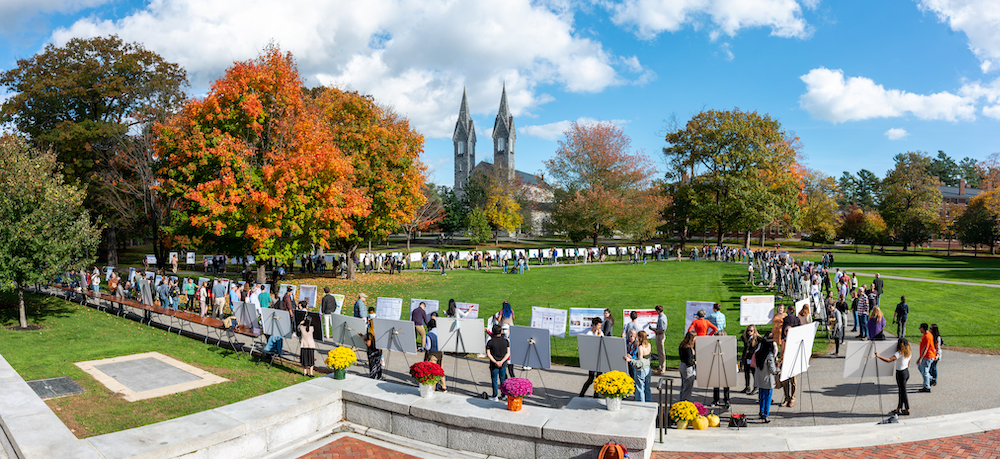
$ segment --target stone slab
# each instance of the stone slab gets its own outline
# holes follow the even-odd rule
[[[331,429],[339,423],[344,420],[344,402],[338,399],[329,405],[318,410],[318,425],[317,429],[321,431],[325,429]]]
[[[43,400],[79,394],[86,392],[82,387],[69,377],[61,377],[57,378],[52,378],[30,381],[26,382],[36,394]]]
[[[448,428],[438,423],[409,416],[397,415],[393,415],[391,433],[393,434],[439,446],[448,447]]]
[[[218,459],[244,459],[258,455],[263,451],[267,450],[267,431],[258,431],[215,445],[199,451],[205,453],[205,458]]]
[[[410,406],[410,415],[420,418],[458,427],[477,429],[493,432],[503,432],[511,435],[535,438],[541,438],[543,425],[558,411],[547,408],[524,405],[521,411],[513,412],[506,409],[506,403],[449,394],[435,394],[434,398],[418,400]]]
[[[383,410],[365,405],[351,402],[346,402],[344,408],[346,421],[370,428],[386,432],[390,432],[392,423],[392,414],[388,411]]]
[[[11,418],[5,417],[2,420],[5,429],[10,433],[12,444],[18,456],[27,459],[64,458],[96,459],[102,456],[85,441],[77,439],[55,414],[50,411],[46,412],[34,413]],[[40,401],[32,392],[34,399]]]
[[[88,438],[87,440],[107,459],[132,457],[143,458],[171,458],[202,449],[237,438],[246,434],[246,426],[241,422],[214,410],[210,410],[154,424]]]
[[[142,392],[194,381],[201,379],[200,377],[154,358],[145,358],[94,365],[94,367],[134,392]]]
[[[562,443],[599,446],[609,442],[618,442],[630,450],[645,450],[652,447],[650,439],[655,427],[656,405],[652,403],[632,403],[624,402],[621,411],[607,411],[604,399],[582,398],[577,397],[572,399],[558,414],[549,419],[542,429],[542,437],[547,440]]]
[[[539,459],[553,458],[568,459],[591,459],[597,457],[601,448],[591,446],[571,445],[546,442],[536,442],[535,457]],[[630,452],[630,456],[634,454],[633,449],[626,447]]]
[[[48,413],[52,411],[23,380],[19,379],[4,383],[3,388],[0,392],[0,417],[7,419],[11,419],[20,416]]]
[[[331,405],[339,399],[336,391],[316,385],[297,384],[285,388],[215,409],[215,411],[246,425],[246,430],[250,432],[266,428],[293,418],[307,412]]]
[[[488,432],[452,427],[448,429],[448,442],[447,447],[454,450],[467,451],[490,455],[502,452],[502,456],[508,459],[535,459],[536,442],[530,439],[506,435],[493,432]]]
[[[299,414],[290,419],[267,428],[267,449],[272,450],[279,449],[298,439],[315,433],[318,427],[318,409],[310,412]]]
[[[417,387],[372,380],[372,384],[362,390],[350,390],[343,393],[344,400],[395,413],[408,415],[411,405],[420,400],[419,390]]]

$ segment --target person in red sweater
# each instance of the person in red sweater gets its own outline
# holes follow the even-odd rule
[[[930,367],[932,362],[937,358],[937,354],[933,335],[929,330],[927,323],[921,323],[919,329],[922,336],[920,343],[920,352],[918,364],[918,370],[922,374],[923,386],[918,392],[931,392],[930,385],[931,378],[930,375]]]
[[[697,318],[692,322],[687,331],[694,331],[697,336],[704,336],[717,334],[718,328],[706,319],[706,312],[703,310],[699,310],[697,314]]]

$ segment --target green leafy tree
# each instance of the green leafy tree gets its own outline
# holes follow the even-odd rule
[[[439,223],[441,230],[449,235],[461,232],[463,227],[464,229],[466,212],[462,200],[458,198],[450,187],[441,185],[438,189],[438,193],[442,198],[442,204],[444,212],[444,217]]]
[[[129,211],[140,206],[116,207],[121,193],[130,194],[129,198],[141,201],[150,188],[150,183],[140,183],[134,188],[124,180],[139,181],[132,170],[140,174],[153,168],[148,165],[156,161],[147,142],[144,154],[134,154],[137,140],[129,140],[138,125],[147,124],[155,115],[176,107],[185,99],[186,73],[180,66],[166,61],[157,54],[136,43],[125,43],[116,36],[70,40],[61,47],[50,44],[34,57],[18,60],[17,67],[0,74],[0,84],[13,94],[0,109],[0,121],[13,124],[21,132],[30,136],[31,143],[40,149],[55,151],[66,177],[89,190],[85,205],[108,220],[107,244],[109,264],[117,264],[117,226],[131,226],[150,215],[163,214],[163,208],[142,215]],[[117,192],[119,196],[104,196]]]
[[[931,158],[923,153],[915,152],[908,152],[894,156],[896,164],[894,169],[889,171],[886,178],[882,182],[880,192],[880,212],[889,229],[889,234],[902,243],[905,251],[910,244],[919,244],[928,241],[933,233],[938,232],[937,223],[942,198],[937,179],[930,171]]]
[[[838,202],[840,195],[836,181],[831,177],[817,171],[809,171],[805,174],[803,191],[805,196],[801,211],[802,217],[801,224],[804,232],[810,233],[810,239],[814,246],[817,241],[824,242],[831,242],[836,235],[838,223]]]
[[[725,234],[737,230],[746,231],[749,246],[749,234],[753,229],[779,222],[794,225],[798,223],[798,200],[801,187],[802,170],[797,161],[798,140],[783,131],[779,122],[766,115],[734,109],[730,111],[711,110],[700,113],[687,122],[684,128],[666,134],[668,146],[663,151],[671,166],[668,178],[678,179],[687,174],[693,189],[695,212],[703,216],[707,227],[713,229],[720,245]]]
[[[937,157],[931,159],[930,163],[927,167],[927,172],[931,175],[940,179],[943,184],[949,186],[957,186],[960,178],[962,178],[959,166],[954,160],[943,151],[939,150]]]
[[[666,223],[663,228],[665,233],[677,232],[680,238],[680,249],[684,249],[690,233],[697,230],[701,229],[701,221],[697,212],[695,191],[693,187],[682,181],[665,185],[665,193],[670,199],[670,203],[664,211]]]
[[[979,245],[989,246],[994,255],[997,242],[1000,241],[1000,193],[996,189],[980,194],[972,198],[962,214],[955,221],[955,231],[963,245],[972,245],[978,248]]]
[[[466,235],[472,243],[477,244],[491,240],[492,233],[486,213],[482,208],[473,208],[467,215],[465,226],[466,228]]]
[[[958,164],[958,170],[959,176],[965,180],[967,185],[972,188],[980,188],[982,176],[981,171],[977,166],[978,162],[976,160],[969,157],[964,157]]]
[[[838,181],[838,185],[841,192],[841,199],[839,202],[842,210],[846,210],[850,208],[852,204],[856,204],[863,209],[868,210],[877,208],[877,191],[882,181],[874,173],[866,169],[862,169],[855,175],[845,171]]]
[[[0,138],[0,202],[0,290],[15,288],[18,293],[20,327],[27,327],[27,321],[23,295],[24,289],[30,284],[51,282],[57,274],[71,267],[85,267],[97,247],[101,228],[91,221],[88,211],[83,206],[85,192],[76,186],[64,183],[55,154],[36,151],[23,139],[8,134]]]

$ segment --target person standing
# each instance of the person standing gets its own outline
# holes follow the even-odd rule
[[[636,345],[634,357],[627,354],[624,358],[630,365],[633,369],[635,390],[635,400],[639,402],[646,402],[651,401],[651,395],[650,380],[651,376],[649,356],[651,352],[651,346],[648,341],[645,333],[640,332],[635,335]]]
[[[715,303],[713,306],[713,312],[707,316],[707,320],[716,327],[716,331],[714,335],[722,336],[727,335],[725,331],[727,323],[725,315],[721,311],[721,307],[719,303]]]
[[[604,336],[614,336],[613,330],[614,326],[614,319],[611,312],[609,308],[604,309],[604,318],[601,325],[601,330]]]
[[[312,315],[306,314],[304,319],[299,323],[297,333],[300,339],[300,363],[303,368],[303,375],[314,377],[315,355],[316,345],[313,337],[314,329],[312,322]]]
[[[679,346],[679,351],[680,361],[679,370],[681,381],[681,385],[679,397],[679,401],[690,401],[696,376],[694,345],[697,334],[692,331],[688,331]]]
[[[904,337],[906,333],[906,324],[909,312],[909,307],[905,300],[905,296],[901,296],[900,301],[896,306],[893,316],[893,323],[897,325],[897,337]]]
[[[213,282],[212,292],[213,300],[213,310],[211,316],[217,318],[222,318],[222,316],[226,302],[227,290],[225,284],[217,280]]]
[[[655,340],[657,347],[658,367],[652,372],[658,375],[662,374],[665,370],[665,333],[667,326],[667,319],[663,311],[663,305],[656,305],[655,310],[657,313],[657,319],[655,323],[655,327],[651,327],[651,329],[655,335]]]
[[[929,371],[931,378],[930,386],[936,386],[938,373],[936,369],[942,355],[942,351],[943,341],[937,324],[931,324],[930,331],[934,339],[936,356],[931,365]]]
[[[909,404],[906,389],[906,383],[909,378],[908,366],[910,361],[911,353],[909,342],[904,338],[900,337],[897,342],[897,349],[893,356],[887,358],[875,352],[875,357],[885,362],[890,363],[895,362],[894,368],[898,391],[898,402],[897,409],[890,412],[890,414],[903,415],[910,415]]]
[[[291,286],[288,286],[280,302],[280,308],[288,312],[291,317],[294,317],[295,303],[293,292]]]
[[[177,254],[171,254],[170,257],[170,262],[173,274],[176,274],[178,269],[178,258]]]
[[[846,317],[841,310],[832,303],[828,305],[828,321],[830,329],[830,334],[835,346],[834,356],[839,356],[839,348],[844,339],[846,332]]]
[[[357,333],[363,337],[366,347],[366,351],[368,362],[370,378],[376,380],[384,380],[382,370],[384,363],[383,352],[376,347],[376,341],[373,332],[369,330],[367,333]]]
[[[864,286],[860,286],[857,291],[858,293],[858,306],[857,310],[858,316],[857,328],[859,329],[858,339],[864,339],[868,338],[868,330],[867,328],[868,316],[870,309],[869,297],[866,293]]]
[[[499,324],[495,324],[491,331],[491,338],[486,346],[487,353],[490,363],[489,367],[491,374],[493,393],[489,400],[497,401],[499,396],[499,385],[503,383],[507,379],[506,368],[510,355],[509,345],[507,340],[502,336],[502,329]]]
[[[200,305],[200,317],[205,317],[208,312],[208,295],[207,280],[206,282],[202,282],[196,294]]]
[[[876,273],[875,278],[873,282],[873,292],[875,296],[874,306],[880,306],[880,298],[883,292],[883,280],[880,276],[880,273]]]
[[[756,393],[756,387],[751,384],[751,380],[754,379],[755,368],[751,364],[752,357],[760,342],[761,338],[756,328],[756,325],[749,325],[741,336],[741,340],[743,344],[743,350],[741,358],[741,362],[744,372],[745,384],[745,388],[742,392],[745,394],[752,395]]]
[[[157,294],[157,298],[160,304],[160,307],[166,308],[170,308],[169,294],[169,290],[168,279],[164,277],[161,277],[160,282],[155,289]]]
[[[367,295],[364,293],[359,293],[358,298],[354,304],[353,316],[357,318],[363,318],[365,317],[364,313],[366,310],[365,300],[367,299]]]
[[[427,321],[426,306],[425,302],[420,302],[417,308],[412,311],[410,320],[413,322],[416,336],[417,350],[420,351],[424,351],[427,328]]]
[[[884,329],[886,321],[882,312],[878,306],[874,306],[871,310],[867,326],[869,339],[875,341],[881,341],[885,340]]]
[[[931,392],[930,385],[931,380],[930,371],[931,364],[937,357],[935,342],[933,335],[929,330],[927,323],[921,323],[919,329],[921,334],[920,349],[920,353],[918,363],[918,370],[921,374],[923,387],[918,392]]]
[[[627,339],[629,331],[633,331],[637,332],[641,329],[637,321],[638,315],[636,311],[630,311],[629,317],[631,321],[624,326],[622,337]]]
[[[589,336],[605,336],[602,330],[603,323],[600,318],[592,318],[592,325],[590,330],[585,334]],[[596,377],[603,373],[591,370],[588,373],[588,378],[585,382],[580,392],[579,397],[584,397],[587,391],[591,386]],[[597,398],[597,394],[595,391],[593,397]]]
[[[753,285],[754,281],[754,269],[753,264],[754,263],[750,262],[747,269],[748,273],[747,280],[744,285]]]
[[[193,309],[195,304],[195,295],[197,288],[193,278],[188,278],[185,287],[184,291],[186,298],[186,309]]]
[[[171,278],[169,289],[168,291],[170,304],[171,309],[178,310],[179,306],[180,289],[177,280]]]
[[[692,322],[687,331],[694,331],[697,336],[702,336],[713,335],[718,332],[718,328],[705,318],[707,313],[703,310],[699,310],[697,313],[697,318]]]
[[[321,301],[321,314],[333,314],[338,313],[338,306],[336,300],[332,294],[329,287],[324,287],[324,296]]]
[[[98,268],[94,265],[91,275],[91,284],[93,291],[95,297],[100,298],[100,272]]]
[[[438,338],[436,326],[436,321],[437,313],[432,312],[427,324],[428,330],[426,336],[424,361],[429,361],[437,364],[443,367],[443,352],[438,349]],[[447,392],[446,379],[443,375],[439,381],[441,392]]]
[[[758,350],[754,356],[756,365],[755,378],[755,386],[758,391],[758,397],[760,412],[760,419],[765,423],[770,423],[769,416],[773,392],[775,385],[775,376],[780,373],[777,367],[775,360],[774,346],[771,340],[764,338],[761,342]]]

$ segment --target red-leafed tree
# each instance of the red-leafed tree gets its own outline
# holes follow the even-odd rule
[[[660,223],[660,212],[666,204],[661,195],[653,190],[651,179],[655,173],[648,157],[640,152],[631,152],[631,139],[618,127],[606,121],[588,124],[575,123],[564,133],[565,139],[560,141],[556,156],[544,162],[552,179],[555,204],[553,218],[558,228],[567,232],[572,239],[590,238],[596,247],[599,236],[608,236],[615,230],[626,231],[641,239],[649,236]],[[640,214],[644,217],[640,224],[635,218]]]
[[[333,88],[324,88],[314,92],[316,105],[321,109],[323,127],[331,133],[331,141],[345,153],[354,171],[353,184],[370,202],[370,211],[346,216],[346,224],[329,230],[335,247],[348,256],[348,278],[353,280],[355,271],[354,256],[362,243],[380,240],[400,229],[404,222],[412,221],[415,211],[426,201],[421,189],[424,183],[424,167],[419,158],[423,150],[423,137],[409,127],[408,121],[389,109],[376,104],[372,97]]]
[[[178,200],[175,221],[207,233],[216,239],[247,240],[256,259],[277,258],[286,259],[303,252],[311,243],[329,247],[331,240],[353,233],[356,218],[364,218],[371,214],[372,200],[353,186],[354,170],[351,159],[333,142],[334,132],[310,97],[304,91],[292,56],[272,46],[256,59],[237,63],[215,82],[204,99],[189,101],[180,114],[158,129],[157,151],[166,158],[161,188],[165,195]],[[258,266],[258,279],[263,280],[264,270],[262,262]]]

